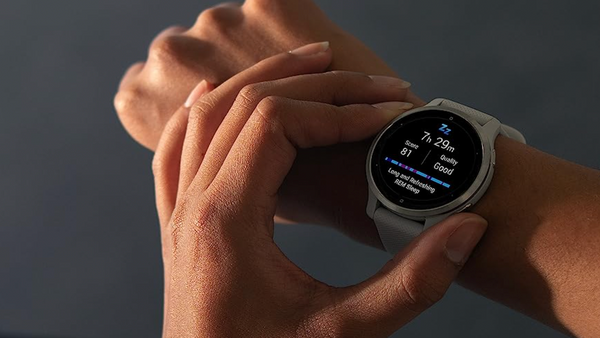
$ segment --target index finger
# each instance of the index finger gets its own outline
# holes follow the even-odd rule
[[[322,42],[308,45],[292,52],[281,53],[260,62],[230,79],[202,98],[192,106],[190,113],[183,150],[183,154],[181,166],[182,169],[178,191],[184,194],[196,175],[214,135],[240,92],[247,85],[258,82],[269,81],[296,75],[323,72],[331,62],[332,53],[327,42]]]
[[[263,223],[273,217],[277,192],[295,160],[296,148],[307,148],[334,145],[339,143],[360,141],[374,135],[388,123],[411,106],[399,101],[375,105],[365,104],[348,105],[341,107],[317,102],[301,101],[279,97],[269,97],[260,103],[235,142],[215,179],[205,192],[225,196],[238,207],[230,209],[239,212],[248,208],[273,211],[273,214],[263,214],[265,218],[254,223]],[[347,164],[341,163],[339,170],[343,170]],[[198,188],[194,185],[191,189]]]

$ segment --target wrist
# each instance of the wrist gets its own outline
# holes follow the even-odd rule
[[[600,311],[599,301],[592,298],[600,292],[589,292],[598,289],[597,280],[600,276],[600,269],[585,262],[598,254],[600,231],[597,226],[599,198],[597,193],[589,193],[600,191],[600,178],[597,172],[554,157],[500,136],[496,142],[497,161],[495,177],[485,195],[472,210],[489,221],[488,231],[461,274],[458,282],[470,289],[519,311],[564,332],[584,336],[585,330],[593,330],[595,320],[591,314]]]

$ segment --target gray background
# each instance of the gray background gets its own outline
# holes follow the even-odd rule
[[[215,2],[191,1],[45,1],[1,0],[0,9],[0,335],[75,337],[159,337],[161,330],[162,281],[158,226],[155,214],[149,152],[132,142],[120,126],[111,104],[121,74],[131,62],[143,59],[152,36],[165,27],[177,23],[192,24],[199,11]],[[422,0],[392,1],[318,1],[336,22],[362,39],[416,87],[425,99],[443,95],[481,108],[522,130],[531,144],[545,151],[588,166],[598,167],[600,85],[599,1],[468,1]],[[441,302],[399,332],[396,336],[417,337],[563,337],[551,330],[523,316],[455,286]],[[387,260],[387,255],[351,241],[330,230],[311,226],[278,226],[276,236],[285,253],[315,277],[334,285],[347,285],[367,278]]]

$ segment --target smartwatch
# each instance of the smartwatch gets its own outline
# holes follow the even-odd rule
[[[385,250],[394,255],[423,231],[453,214],[461,212],[471,207],[484,195],[492,180],[496,157],[494,146],[498,133],[525,144],[525,139],[521,133],[512,127],[501,124],[496,118],[474,109],[446,99],[438,98],[423,107],[408,111],[388,124],[376,137],[368,153],[366,168],[369,191],[367,213],[374,221]]]

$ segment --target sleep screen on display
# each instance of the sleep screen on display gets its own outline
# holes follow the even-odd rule
[[[380,138],[373,152],[371,164],[371,170],[374,182],[379,190],[387,199],[396,204],[409,209],[428,209],[442,206],[453,201],[470,187],[480,170],[482,161],[482,146],[479,136],[471,124],[458,115],[444,111],[430,110],[409,115],[395,122]]]

